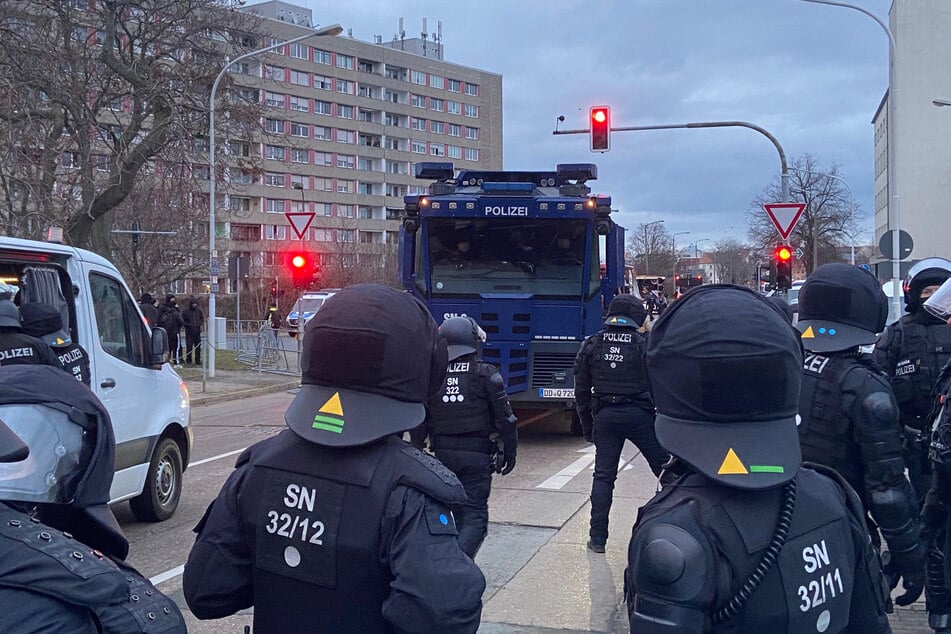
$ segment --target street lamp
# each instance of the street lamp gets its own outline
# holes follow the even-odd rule
[[[697,239],[694,243],[695,259],[699,259],[701,253],[699,250],[699,243],[711,240],[706,238],[702,238],[701,239]],[[699,268],[699,262],[698,265]]]
[[[676,237],[680,235],[686,235],[691,233],[688,231],[683,231],[681,232],[677,232],[671,235],[672,251],[672,255],[674,260],[673,267],[673,289],[675,294],[677,292],[676,275],[677,266],[679,259],[676,252]]]
[[[645,268],[644,275],[650,275],[649,264],[648,234],[648,227],[655,225],[664,223],[664,219],[662,219],[643,224],[644,236],[644,246]]]
[[[932,102],[934,106],[940,107],[951,106],[951,101],[940,99],[934,99]]]
[[[209,193],[209,269],[210,279],[209,302],[209,330],[214,333],[216,318],[216,296],[218,283],[219,267],[215,241],[216,169],[215,112],[215,97],[220,81],[233,65],[248,58],[291,44],[314,37],[339,35],[344,29],[338,24],[334,24],[306,34],[243,54],[227,62],[216,77],[212,85],[209,100],[209,166],[210,170]],[[216,337],[210,336],[210,344],[208,350],[208,377],[215,378]]]
[[[802,0],[812,3],[844,7],[859,11],[874,20],[883,30],[888,38],[890,58],[888,96],[888,126],[887,131],[888,157],[888,186],[894,205],[894,210],[890,203],[888,207],[892,236],[892,296],[894,316],[900,316],[902,298],[900,278],[900,264],[901,256],[899,240],[900,218],[900,202],[896,161],[898,155],[897,150],[897,75],[895,71],[897,64],[897,47],[895,39],[889,28],[880,18],[864,8],[853,4],[836,0]],[[935,105],[943,105],[934,101]]]

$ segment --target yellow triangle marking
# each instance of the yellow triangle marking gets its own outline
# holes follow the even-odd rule
[[[749,473],[746,467],[739,458],[732,448],[730,448],[727,453],[718,471],[718,475],[726,475],[747,474]]]
[[[811,326],[810,326],[801,334],[801,338],[815,338],[815,335],[813,331]]]
[[[327,414],[332,414],[343,417],[343,413],[342,406],[338,392],[335,392],[333,396],[326,402],[323,405],[318,411]]]

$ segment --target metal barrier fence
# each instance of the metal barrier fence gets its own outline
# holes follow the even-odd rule
[[[239,351],[235,361],[254,367],[260,372],[267,372],[292,375],[300,374],[299,357],[296,341],[289,336],[291,331],[285,328],[273,329],[268,321],[257,321],[255,322],[241,322],[241,328],[235,328],[233,335],[228,335],[228,345]],[[256,328],[254,332],[243,332],[250,324]],[[289,351],[287,340],[294,342]]]

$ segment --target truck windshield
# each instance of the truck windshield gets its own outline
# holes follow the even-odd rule
[[[472,219],[432,218],[427,220],[423,240],[429,240],[419,252],[427,251],[429,256],[432,295],[476,295],[482,293],[514,293],[556,298],[580,298],[598,287],[598,264],[597,241],[593,239],[591,253],[586,252],[590,222],[586,220],[559,220],[531,218],[517,219]],[[585,262],[594,263],[588,267],[590,280],[584,280]]]

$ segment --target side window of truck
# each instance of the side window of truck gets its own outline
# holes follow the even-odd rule
[[[144,329],[131,299],[118,281],[107,276],[95,273],[90,273],[90,284],[97,330],[100,344],[103,350],[110,355],[132,365],[144,367],[147,365],[146,344]]]

